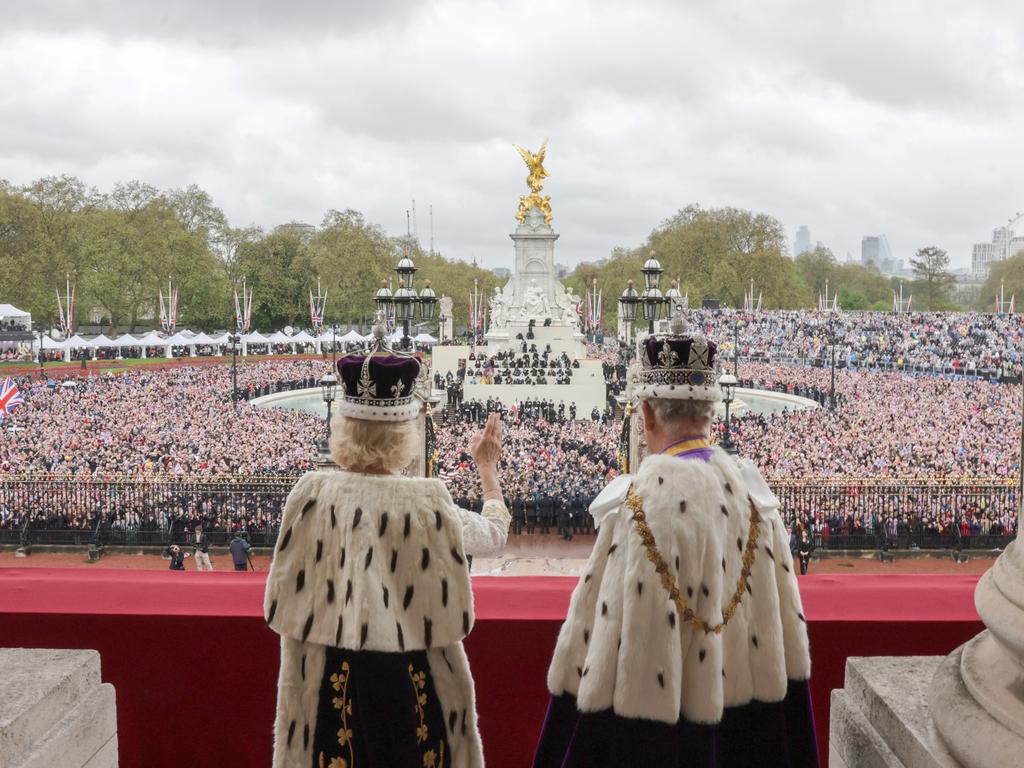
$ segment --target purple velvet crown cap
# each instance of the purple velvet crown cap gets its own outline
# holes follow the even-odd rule
[[[651,335],[645,338],[642,343],[645,360],[642,360],[645,368],[704,368],[713,370],[716,364],[717,346],[713,341],[701,339],[702,346],[706,345],[706,353],[702,350],[691,357],[695,339],[689,336],[671,337],[659,337]],[[665,353],[666,348],[675,355]]]
[[[338,361],[337,368],[346,398],[363,401],[372,406],[375,400],[387,401],[411,396],[420,370],[420,362],[416,357],[384,354],[373,354],[363,369],[368,357],[364,355],[348,355]]]

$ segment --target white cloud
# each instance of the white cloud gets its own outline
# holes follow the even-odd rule
[[[195,182],[209,191],[235,224],[318,221],[327,208],[357,208],[395,234],[405,230],[405,211],[416,197],[421,240],[428,238],[427,205],[433,204],[437,245],[451,256],[510,264],[512,218],[526,172],[511,142],[533,147],[550,137],[548,193],[552,195],[560,261],[600,258],[617,245],[636,245],[659,221],[690,202],[751,208],[778,216],[791,233],[802,223],[840,255],[859,253],[860,235],[886,232],[899,257],[930,243],[949,249],[956,264],[967,264],[971,245],[1024,205],[1019,190],[1021,52],[1015,34],[1024,12],[1009,2],[949,3],[696,2],[692,3],[530,2],[341,3],[169,3],[154,13],[132,2],[18,4],[0,34],[0,176],[21,184],[46,174],[70,172],[101,188],[135,177],[166,188]]]

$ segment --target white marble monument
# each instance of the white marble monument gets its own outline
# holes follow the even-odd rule
[[[507,283],[495,291],[488,301],[488,329],[485,335],[486,349],[473,350],[474,356],[484,353],[489,357],[510,349],[520,355],[524,343],[542,352],[546,349],[556,358],[563,354],[580,365],[572,370],[572,383],[559,385],[485,384],[468,377],[463,387],[466,399],[496,398],[507,404],[537,398],[576,404],[579,416],[588,418],[593,408],[604,409],[606,389],[600,360],[586,360],[585,336],[580,330],[579,298],[570,294],[557,278],[554,259],[554,244],[559,236],[553,229],[550,196],[541,195],[542,181],[548,175],[543,165],[547,141],[536,155],[517,146],[529,170],[527,181],[530,193],[520,196],[516,219],[518,224],[511,236],[515,251],[515,269]],[[434,347],[432,370],[443,375],[455,371],[469,359],[470,347]]]

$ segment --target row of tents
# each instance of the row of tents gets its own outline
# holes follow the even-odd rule
[[[57,340],[48,335],[42,336],[42,350],[47,351],[58,351],[112,349],[137,348],[142,350],[142,356],[146,358],[146,350],[152,348],[166,349],[166,357],[171,357],[173,348],[188,348],[193,356],[197,347],[217,347],[219,352],[230,351],[230,334],[226,332],[210,335],[200,332],[179,331],[169,337],[153,331],[141,336],[126,334],[113,338],[101,334],[87,338],[77,334],[67,339]],[[255,332],[240,335],[239,352],[247,356],[250,347],[266,347],[267,353],[274,346],[289,345],[295,353],[299,347],[314,346],[317,354],[325,344],[329,349],[332,344],[359,344],[371,339],[373,335],[362,335],[353,329],[341,336],[328,332],[315,336],[305,331],[290,335],[280,331],[266,335]],[[437,339],[429,334],[421,333],[412,338],[415,343],[428,345],[436,343]],[[401,340],[402,332],[398,329],[389,338],[393,343]]]

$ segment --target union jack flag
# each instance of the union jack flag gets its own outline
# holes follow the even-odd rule
[[[6,417],[12,415],[16,408],[24,405],[24,400],[13,380],[7,376],[0,387],[0,423]]]

